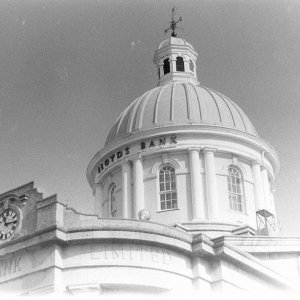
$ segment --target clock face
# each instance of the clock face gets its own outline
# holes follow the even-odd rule
[[[2,240],[6,240],[12,237],[15,232],[17,228],[19,223],[19,219],[18,214],[16,210],[12,208],[6,208],[0,215],[0,241]]]

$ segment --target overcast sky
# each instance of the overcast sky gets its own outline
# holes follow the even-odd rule
[[[85,177],[87,165],[95,153],[102,148],[109,130],[122,110],[137,97],[157,85],[157,71],[152,61],[155,50],[161,41],[167,37],[164,33],[170,19],[171,8],[175,4],[183,20],[177,34],[191,43],[199,53],[198,62],[198,78],[202,85],[212,88],[226,95],[240,106],[252,121],[260,136],[274,146],[280,156],[281,166],[275,197],[282,235],[300,235],[300,14],[300,1],[241,1],[214,0],[176,1],[87,1],[0,0],[0,157],[0,193],[34,180],[38,190],[46,196],[57,193],[59,200],[84,212],[91,210],[92,194]]]

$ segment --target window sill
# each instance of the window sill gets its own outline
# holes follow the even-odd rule
[[[171,208],[173,209],[169,209],[161,210],[157,211],[157,213],[161,213],[170,211],[181,210],[178,208]]]

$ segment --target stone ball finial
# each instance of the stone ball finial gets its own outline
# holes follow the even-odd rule
[[[150,220],[151,216],[151,215],[150,211],[146,209],[143,209],[138,212],[138,216],[139,220],[148,221]]]

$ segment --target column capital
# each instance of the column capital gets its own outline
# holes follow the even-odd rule
[[[261,164],[261,169],[262,171],[265,170],[268,172],[268,168],[263,164],[262,166]]]
[[[121,165],[122,166],[127,164],[131,165],[130,164],[132,160],[133,159],[127,158],[126,158],[122,160]]]
[[[211,152],[215,153],[217,150],[217,148],[208,147],[204,147],[202,150],[204,153]]]
[[[198,147],[190,147],[186,150],[188,150],[188,152],[197,151],[199,153],[200,152],[202,148]]]
[[[258,159],[253,159],[251,162],[251,166],[257,165],[262,166],[262,164],[260,160]]]
[[[275,182],[271,182],[270,189],[272,193],[276,193],[275,192],[277,188],[277,184]]]
[[[130,161],[134,162],[135,161],[139,160],[143,160],[142,155],[141,154],[137,154],[135,155],[131,157],[130,156]]]

